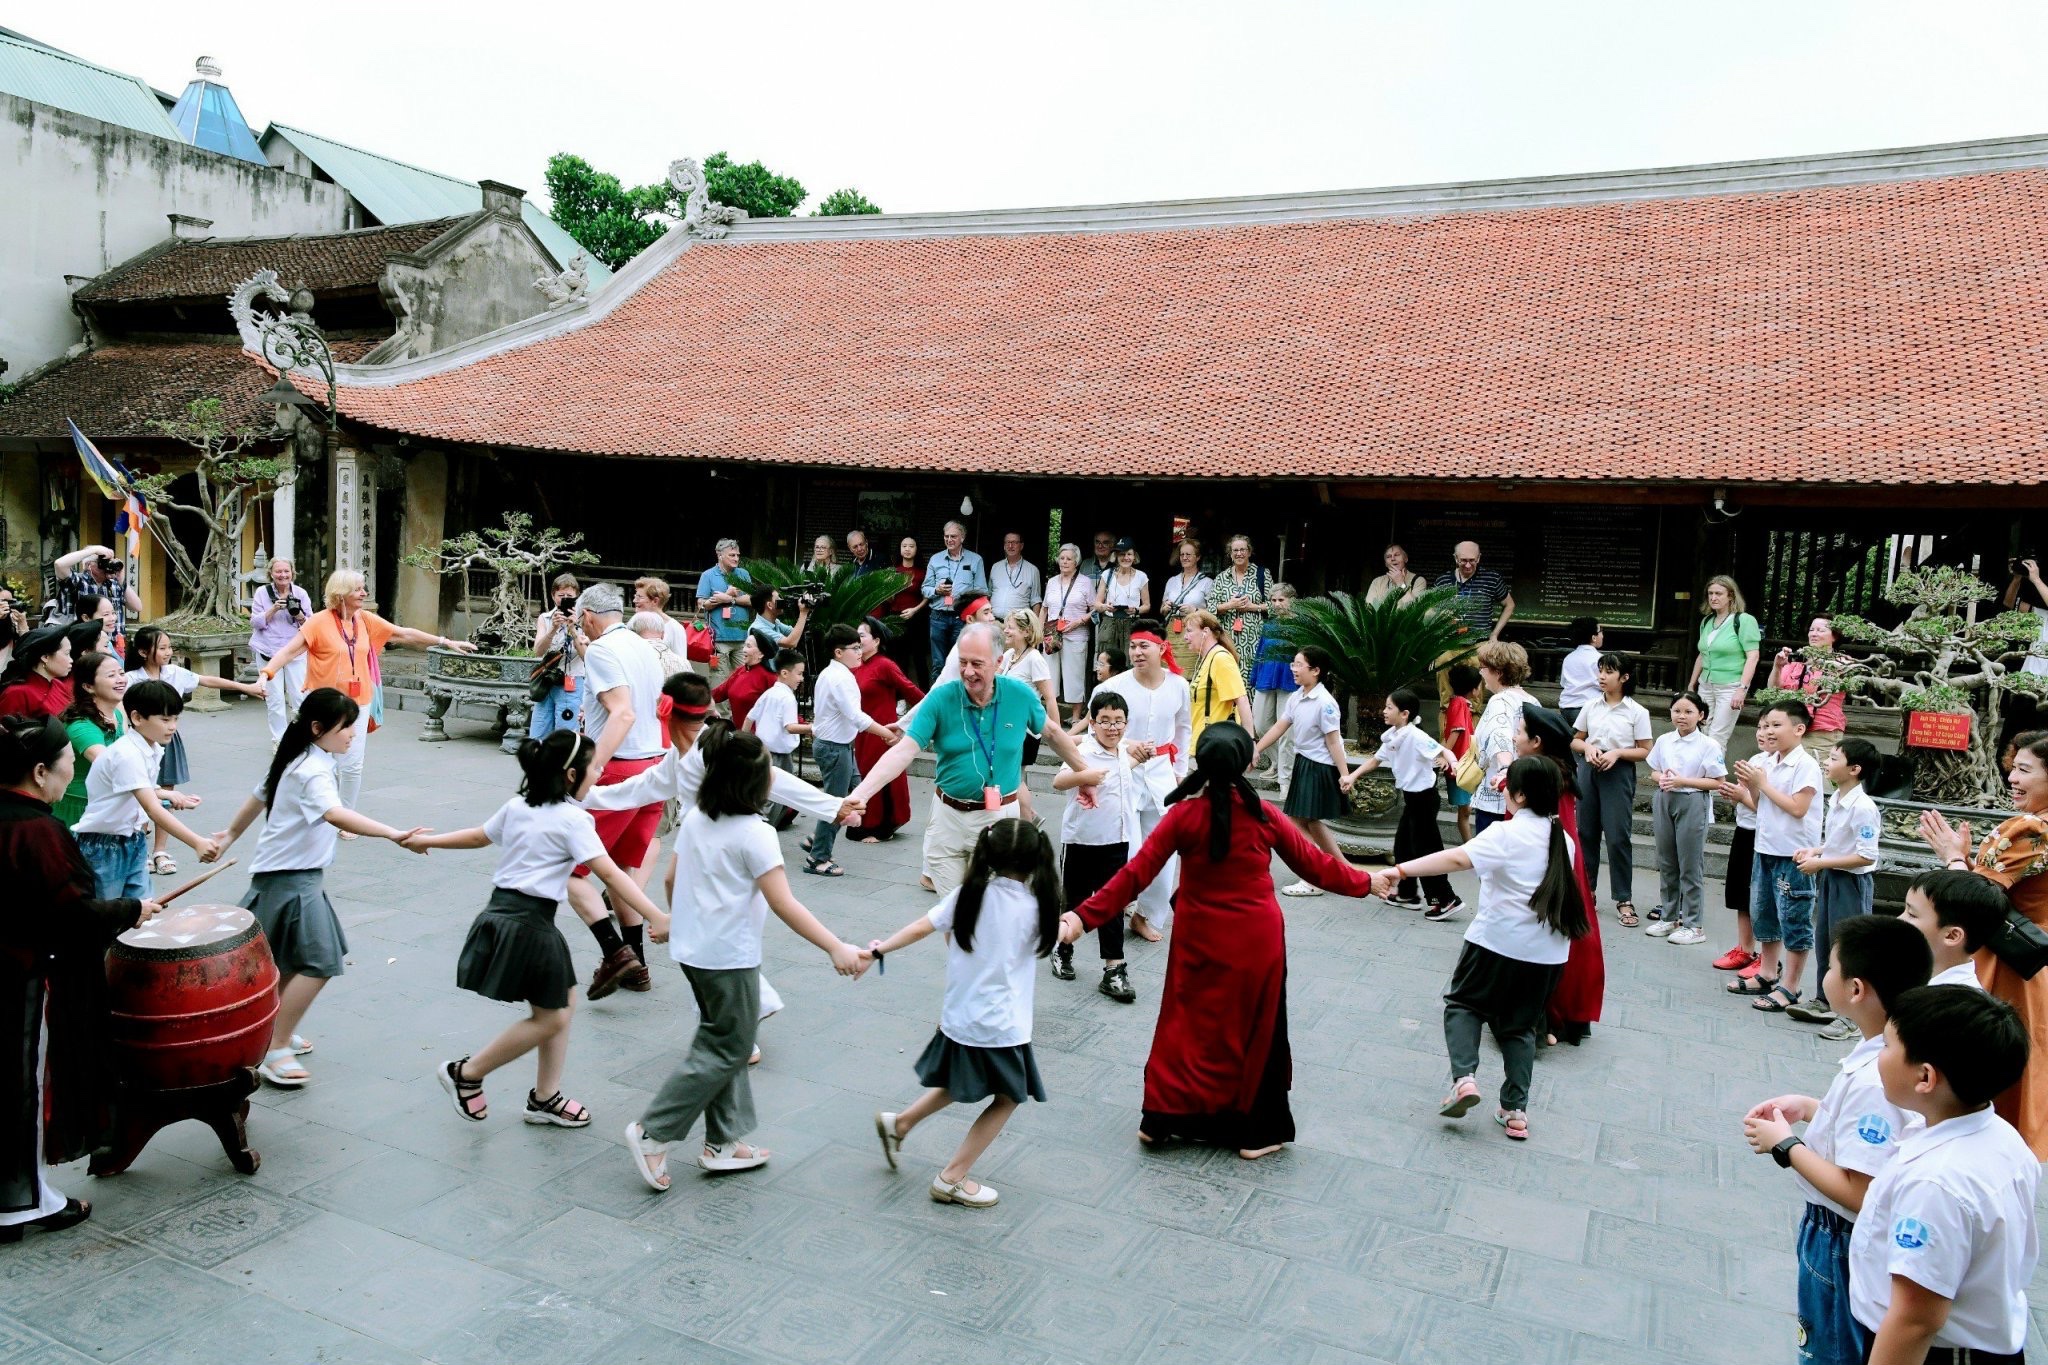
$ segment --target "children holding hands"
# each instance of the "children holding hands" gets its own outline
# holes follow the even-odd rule
[[[1382,715],[1386,726],[1377,750],[1340,778],[1340,788],[1349,795],[1360,776],[1386,764],[1401,794],[1401,809],[1393,851],[1397,864],[1442,851],[1443,843],[1438,825],[1439,793],[1436,773],[1451,766],[1451,752],[1428,735],[1419,724],[1420,697],[1408,688],[1397,688],[1387,696]],[[1447,918],[1462,907],[1446,876],[1438,874],[1427,877],[1402,879],[1389,901],[1406,909],[1421,910],[1427,902],[1432,920]]]
[[[1087,702],[1089,730],[1076,744],[1089,767],[1081,772],[1063,766],[1052,780],[1054,790],[1072,792],[1062,816],[1061,841],[1063,854],[1062,885],[1066,905],[1079,905],[1099,890],[1135,855],[1143,839],[1133,775],[1122,753],[1129,704],[1118,691],[1098,689]],[[1134,1003],[1137,996],[1129,981],[1124,953],[1124,919],[1115,916],[1096,930],[1103,974],[1097,990],[1120,1003]],[[1059,980],[1074,980],[1073,945],[1061,942],[1051,958],[1051,973]]]
[[[191,810],[201,803],[197,796],[160,791],[159,778],[165,745],[175,738],[184,701],[175,688],[162,681],[148,680],[130,685],[121,700],[130,724],[127,733],[107,744],[94,761],[86,781],[87,807],[72,831],[94,874],[99,899],[147,898],[149,834],[152,827],[163,829],[198,852],[202,862],[212,861],[220,852],[219,837],[204,839],[181,822],[171,810]]]

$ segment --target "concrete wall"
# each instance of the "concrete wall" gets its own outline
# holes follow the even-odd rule
[[[0,302],[0,357],[8,361],[7,379],[16,380],[61,355],[82,337],[82,327],[72,310],[65,275],[94,277],[170,236],[169,213],[211,220],[210,236],[236,236],[335,231],[349,227],[350,199],[341,188],[0,93]]]
[[[397,335],[364,360],[379,363],[414,358],[455,345],[545,311],[546,301],[533,282],[542,275],[554,275],[558,271],[517,216],[492,215],[484,218],[452,247],[423,252],[417,265],[408,257],[394,259],[382,282],[387,304],[400,318]]]

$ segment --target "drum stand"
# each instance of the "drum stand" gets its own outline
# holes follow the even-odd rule
[[[260,1085],[254,1068],[239,1068],[229,1080],[208,1086],[177,1090],[149,1091],[123,1088],[116,1102],[116,1131],[111,1149],[92,1157],[88,1170],[93,1177],[118,1175],[129,1167],[148,1142],[162,1127],[193,1118],[212,1127],[234,1169],[245,1176],[257,1172],[261,1155],[249,1146],[246,1130],[250,1096]]]

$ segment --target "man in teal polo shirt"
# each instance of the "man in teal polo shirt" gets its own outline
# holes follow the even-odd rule
[[[981,831],[999,820],[1017,818],[1025,738],[1036,733],[1077,773],[1089,769],[1073,739],[1046,712],[1034,688],[1015,678],[996,675],[999,634],[991,624],[970,624],[961,630],[957,644],[961,678],[935,686],[907,723],[905,734],[874,766],[848,800],[865,803],[903,772],[921,749],[931,748],[937,759],[937,797],[925,849],[925,873],[941,896],[962,884],[972,852]]]

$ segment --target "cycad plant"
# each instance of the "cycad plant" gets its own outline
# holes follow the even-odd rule
[[[1328,682],[1333,692],[1356,699],[1360,744],[1371,748],[1383,728],[1381,711],[1388,693],[1402,686],[1421,686],[1440,668],[1465,655],[1477,644],[1455,610],[1456,590],[1440,587],[1411,600],[1391,593],[1375,604],[1362,596],[1340,591],[1299,601],[1290,613],[1273,618],[1274,637],[1290,652],[1314,645],[1326,651],[1334,662]]]
[[[878,570],[859,575],[850,565],[824,570],[786,558],[769,560],[751,559],[743,561],[739,575],[750,588],[756,584],[785,590],[782,616],[785,623],[792,622],[797,611],[786,590],[797,584],[816,585],[828,594],[810,612],[811,631],[820,632],[832,624],[858,625],[865,617],[877,614],[884,604],[906,586],[909,578],[894,570]]]

